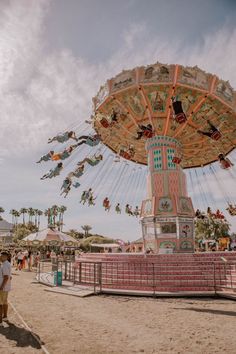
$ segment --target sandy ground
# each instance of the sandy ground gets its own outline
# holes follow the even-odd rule
[[[94,296],[82,298],[47,292],[44,286],[34,282],[34,273],[22,272],[18,275],[13,276],[13,290],[10,295],[10,300],[34,332],[44,343],[50,354],[66,354],[77,353],[81,354],[132,353],[170,353],[183,354],[200,353],[204,354],[219,353],[236,354],[236,302],[222,299],[163,299],[111,296]],[[20,321],[10,308],[9,317],[11,323],[8,328],[0,329],[0,354],[17,353],[42,353],[37,341],[33,339],[29,332],[23,328]]]

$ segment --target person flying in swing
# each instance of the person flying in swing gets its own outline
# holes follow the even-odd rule
[[[228,203],[228,207],[226,209],[229,213],[231,216],[236,216],[236,205],[235,205]]]
[[[55,177],[59,175],[63,168],[63,163],[58,163],[56,167],[55,168],[50,170],[48,173],[41,177],[41,181],[42,180],[49,178],[50,179]]]
[[[50,152],[42,156],[39,161],[35,162],[37,163],[41,163],[42,161],[46,162],[52,159],[53,154],[54,156],[54,151],[51,150]]]
[[[75,169],[76,170],[72,172],[73,176],[74,177],[79,178],[83,175],[84,171],[84,164],[83,164],[79,166]]]
[[[53,154],[52,158],[50,158],[54,161],[60,160],[64,160],[70,156],[73,151],[76,147],[76,145],[73,145],[67,148],[62,152],[61,153],[57,153]]]
[[[95,199],[97,198],[94,198],[93,194],[91,194],[88,199],[88,206],[94,206],[95,204]]]
[[[101,141],[100,135],[98,134],[93,134],[95,135],[83,136],[82,136],[77,139],[81,141],[77,143],[76,146],[80,146],[80,145],[84,144],[88,145],[92,147],[97,146]]]
[[[172,105],[174,112],[174,118],[176,122],[180,124],[184,123],[187,119],[187,118],[183,110],[182,105],[182,101],[177,100],[177,98],[173,96],[171,99],[172,101]]]
[[[133,212],[133,214],[136,218],[137,217],[141,214],[140,213],[138,206],[136,206]]]
[[[105,211],[110,211],[110,206],[111,208],[110,202],[107,196],[103,201],[103,206],[105,209]]]
[[[234,165],[229,158],[225,157],[225,155],[221,153],[218,156],[218,158],[220,165],[222,169],[228,169],[233,166],[234,166]]]
[[[66,198],[71,189],[72,182],[70,178],[67,177],[63,182],[61,189],[62,191],[60,195],[66,194],[64,196],[64,198]]]
[[[86,190],[82,192],[80,203],[83,203],[83,205],[85,204],[87,200],[89,200],[90,197],[93,196],[92,188],[88,188],[90,189],[86,191]]]
[[[86,196],[87,191],[83,191],[81,196],[80,203],[83,203],[83,206],[85,204],[87,199]]]
[[[217,140],[213,137],[215,136],[219,136],[218,137],[217,141],[221,136],[221,135],[220,131],[209,121],[211,120],[207,120],[207,122],[209,126],[209,130],[207,131],[197,130],[198,133],[211,138],[214,140]]]
[[[142,125],[138,125],[139,129],[140,129],[137,133],[136,141],[137,140],[139,140],[147,133],[153,134],[153,129],[151,124],[150,123],[146,126]]]
[[[115,108],[112,108],[112,112],[110,118],[112,123],[113,122],[117,122],[118,120],[118,113],[113,109]]]
[[[48,143],[51,143],[55,141],[55,142],[64,143],[70,139],[72,139],[76,141],[77,142],[78,140],[74,131],[66,131],[65,133],[61,133],[56,136],[52,138],[50,138],[48,139]]]
[[[91,166],[96,166],[99,162],[103,160],[103,155],[99,154],[101,155],[96,156],[96,155],[91,156],[93,157],[87,158],[86,158],[77,164],[78,166],[82,164],[85,164],[86,162]]]
[[[115,205],[115,210],[117,214],[121,214],[121,212],[120,203],[117,203],[116,207]]]
[[[131,206],[130,207],[128,203],[125,208],[125,212],[130,216],[133,215],[132,209]]]

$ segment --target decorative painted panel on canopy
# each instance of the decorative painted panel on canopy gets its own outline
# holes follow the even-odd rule
[[[94,117],[93,122],[95,130],[100,133],[103,142],[115,152],[119,153],[120,146],[134,146],[135,153],[131,159],[138,163],[147,164],[147,155],[144,144],[150,135],[144,135],[141,139],[137,139],[137,134],[141,126],[151,125],[155,135],[163,135],[175,138],[181,143],[183,152],[181,164],[184,169],[208,164],[217,160],[219,151],[226,155],[233,150],[236,144],[236,93],[228,82],[219,79],[214,75],[205,72],[197,67],[184,67],[180,65],[168,65],[157,63],[156,64],[124,71],[108,81],[100,90],[98,94],[94,99]],[[178,124],[174,118],[171,99],[173,96],[182,103],[183,111],[188,119],[182,124]],[[217,142],[197,131],[208,131],[210,122],[221,132],[221,138]],[[112,116],[115,111],[116,117]]]

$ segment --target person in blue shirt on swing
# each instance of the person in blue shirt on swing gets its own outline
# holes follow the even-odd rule
[[[102,156],[101,154],[97,156],[95,155],[91,157],[83,159],[82,161],[77,164],[79,166],[86,163],[86,162],[91,166],[96,166],[99,162],[103,160],[103,154]]]
[[[63,168],[63,164],[62,163],[58,163],[56,167],[52,169],[47,173],[43,176],[42,175],[41,180],[47,179],[48,178],[50,179],[55,177],[59,175]]]
[[[82,136],[77,139],[81,141],[77,143],[76,146],[80,146],[80,145],[84,144],[88,145],[92,147],[96,146],[101,142],[101,138],[99,134],[93,134],[95,135]]]
[[[64,143],[70,139],[72,139],[76,141],[77,142],[78,140],[74,131],[66,131],[65,133],[61,133],[52,138],[50,138],[48,139],[48,143],[51,143],[55,141],[55,142]]]

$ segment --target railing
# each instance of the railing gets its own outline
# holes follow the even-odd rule
[[[216,288],[219,289],[232,290],[236,290],[236,263],[234,262],[228,262],[227,260],[223,260],[223,262],[219,263],[215,263],[215,271],[218,276],[216,282]]]
[[[36,275],[36,279],[40,282],[42,282],[42,274],[44,277],[44,282],[49,283],[49,278],[54,270],[53,266],[54,267],[55,267],[51,261],[46,259],[44,260],[40,260],[37,265]]]
[[[105,291],[110,289],[131,290],[135,290],[152,293],[154,296],[156,292],[197,292],[212,291],[216,292],[223,289],[227,289],[236,290],[236,262],[230,262],[226,263],[218,262],[199,262],[195,264],[170,264],[163,264],[147,262],[93,262],[85,261],[79,262],[56,260],[53,262],[47,262],[43,261],[39,262],[37,275],[40,280],[40,274],[44,273],[53,275],[56,272],[62,272],[62,280],[89,287],[93,287],[95,293]]]

